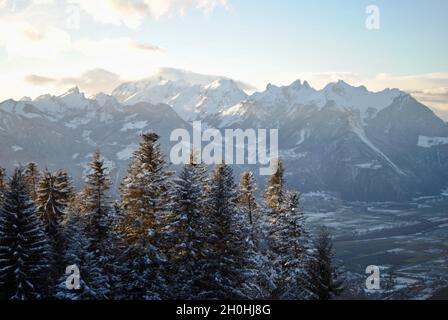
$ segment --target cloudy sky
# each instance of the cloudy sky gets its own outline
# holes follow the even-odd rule
[[[123,81],[136,80],[149,76],[161,67],[174,67],[207,74],[223,75],[250,83],[262,90],[268,82],[280,85],[289,83],[298,78],[307,80],[318,88],[331,81],[342,79],[354,85],[365,85],[372,90],[380,90],[386,87],[397,87],[412,93],[448,120],[448,18],[448,0],[368,0],[347,0],[343,2],[331,0],[80,0],[0,0],[0,100],[28,96],[33,97],[45,93],[59,94],[76,84],[89,95],[101,91],[108,92]],[[366,8],[374,4],[380,11]],[[367,28],[366,23],[379,28]]]

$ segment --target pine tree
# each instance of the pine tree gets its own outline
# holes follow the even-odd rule
[[[86,185],[81,194],[82,206],[82,212],[89,217],[89,232],[95,243],[99,244],[106,238],[108,226],[108,217],[111,207],[110,209],[109,199],[106,193],[110,188],[110,180],[105,166],[99,150],[97,150],[94,155],[92,160],[90,163],[90,172],[86,178]]]
[[[284,200],[285,191],[284,170],[283,161],[278,160],[276,172],[271,176],[267,182],[267,186],[266,190],[263,195],[265,200],[265,207],[275,212],[276,211],[281,210],[281,207]]]
[[[64,238],[62,232],[61,224],[67,204],[66,200],[68,196],[66,187],[59,188],[63,186],[61,183],[60,178],[46,170],[43,173],[37,189],[36,199],[36,203],[38,211],[46,232],[49,237],[53,251],[53,275],[56,275],[62,268],[61,259],[62,259],[64,244]]]
[[[171,248],[168,252],[170,265],[172,270],[172,275],[170,280],[170,284],[173,294],[172,298],[179,299],[194,299],[198,297],[200,293],[200,280],[203,275],[200,266],[206,254],[207,246],[207,229],[205,213],[206,208],[205,197],[205,193],[207,181],[207,167],[202,164],[194,164],[192,157],[189,164],[184,165],[179,175],[174,181],[172,199],[172,213],[169,224],[164,235],[166,242]]]
[[[163,253],[161,239],[162,230],[167,224],[169,205],[169,198],[168,194],[169,184],[168,179],[171,175],[166,169],[166,165],[158,143],[159,135],[152,133],[142,135],[142,141],[139,148],[134,154],[134,159],[130,165],[128,174],[125,178],[120,189],[122,204],[121,217],[118,229],[120,236],[129,246],[128,252],[130,273],[125,283],[131,299],[160,299],[164,294],[164,264],[166,259]]]
[[[60,202],[67,206],[74,200],[74,196],[75,196],[73,189],[71,178],[65,170],[58,170],[55,175],[55,187],[58,193],[58,197],[60,200]]]
[[[242,299],[247,298],[252,294],[251,279],[254,273],[252,260],[254,256],[253,245],[250,241],[250,233],[246,217],[237,209],[238,194],[231,167],[225,164],[215,165],[214,173],[211,180],[207,196],[207,218],[210,249],[204,260],[205,273],[209,276],[203,283],[203,291],[200,298],[215,299]]]
[[[44,230],[44,227],[38,217],[36,209],[27,189],[22,171],[17,168],[10,182],[8,190],[5,195],[5,200],[0,212],[0,297],[3,299],[15,299],[20,300],[45,298],[47,294],[47,282],[48,272],[50,267],[48,257],[50,250],[49,242]]]
[[[4,168],[0,167],[0,205],[3,203],[4,195],[5,194],[7,185],[6,184],[6,171]]]
[[[286,192],[285,199],[281,212],[276,216],[272,217],[270,233],[270,251],[272,255],[272,261],[274,261],[274,267],[277,273],[277,289],[274,296],[283,299],[300,299],[304,298],[304,291],[301,284],[305,266],[308,260],[308,250],[310,246],[309,242],[308,235],[305,229],[305,219],[303,213],[299,208],[300,198],[299,194],[295,192]]]
[[[298,193],[285,191],[284,168],[281,161],[279,161],[278,168],[274,174],[268,181],[266,191],[264,195],[265,199],[264,229],[266,236],[268,249],[266,253],[271,261],[274,272],[274,287],[271,293],[271,299],[302,299],[304,292],[300,280],[303,276],[305,265],[308,258],[309,241],[307,233],[305,229],[305,224],[303,212],[299,209],[300,197]]]
[[[263,216],[261,215],[262,211],[257,201],[256,196],[257,187],[253,172],[245,172],[241,175],[240,182],[238,202],[238,207],[246,219],[246,223],[250,226],[251,238],[254,244],[254,262],[258,271],[256,276],[253,280],[258,287],[259,292],[257,294],[256,298],[262,299],[269,298],[271,292],[275,289],[274,276],[274,271],[266,253],[266,243],[263,231]]]
[[[30,194],[33,200],[36,201],[37,197],[37,191],[40,178],[40,172],[39,172],[37,164],[31,162],[26,165],[24,172],[25,179],[29,190],[30,190]]]
[[[252,226],[256,225],[257,221],[256,213],[259,206],[256,200],[255,194],[257,190],[257,188],[253,172],[244,172],[241,176],[238,203],[239,208],[244,212],[247,217],[249,223]]]
[[[109,279],[105,271],[100,267],[99,258],[91,249],[91,244],[93,240],[87,231],[88,220],[87,217],[80,213],[80,209],[73,202],[67,211],[67,214],[63,222],[64,232],[64,236],[66,240],[66,244],[64,258],[64,266],[76,266],[80,272],[80,289],[68,289],[66,283],[68,275],[62,275],[56,288],[56,292],[55,296],[57,299],[72,300],[102,300],[107,298],[109,293]]]
[[[81,211],[87,219],[87,229],[88,235],[92,240],[90,243],[90,250],[96,255],[98,266],[103,271],[108,280],[109,286],[108,299],[116,294],[115,285],[119,280],[119,273],[124,274],[123,267],[119,258],[123,250],[120,243],[115,227],[117,223],[117,216],[110,203],[109,197],[107,193],[110,188],[110,179],[99,150],[97,149],[90,164],[90,172],[86,178],[86,185],[81,194]]]
[[[313,255],[307,265],[305,281],[305,286],[311,299],[316,300],[330,300],[340,295],[343,290],[343,282],[340,278],[338,267],[335,266],[334,261],[333,243],[330,235],[324,227],[319,234]]]

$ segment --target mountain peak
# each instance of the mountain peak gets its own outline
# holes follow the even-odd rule
[[[80,91],[78,86],[76,86],[72,88],[67,91],[66,94],[80,94]]]
[[[298,79],[296,80],[290,84],[290,88],[291,87],[301,88],[302,87],[302,83],[300,79]]]

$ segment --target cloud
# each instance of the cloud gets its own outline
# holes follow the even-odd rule
[[[153,52],[160,52],[164,51],[164,50],[157,46],[150,44],[146,43],[142,43],[135,41],[129,41],[130,48],[131,47],[141,50]]]
[[[146,18],[158,18],[171,15],[185,15],[187,11],[193,8],[200,10],[206,14],[210,13],[218,7],[228,7],[228,0],[94,0],[69,0],[70,3],[78,5],[81,9],[90,15],[98,22],[107,24],[124,25],[131,28],[136,28],[140,26]]]
[[[25,81],[33,85],[39,86],[42,85],[47,85],[51,83],[55,83],[57,81],[56,79],[42,76],[32,74],[25,77]]]
[[[59,28],[51,26],[45,27],[37,27],[27,22],[23,21],[7,19],[2,19],[0,22],[0,29],[2,32],[0,39],[0,46],[4,47],[8,56],[11,57],[28,57],[51,58],[58,56],[62,53],[71,50],[71,39],[69,34],[65,31]]]
[[[71,87],[78,86],[83,91],[91,95],[101,92],[109,93],[120,84],[124,82],[118,74],[102,69],[93,69],[85,72],[80,75],[67,77],[57,78],[33,74],[28,75],[24,78],[26,82],[35,86],[46,86],[50,85],[55,88],[59,88],[66,89]]]
[[[95,40],[87,38],[81,39],[73,43],[73,50],[78,53],[83,55],[91,61],[97,61],[101,63],[110,65],[114,63],[128,64],[129,63],[138,61],[143,64],[154,59],[156,57],[164,54],[165,50],[159,47],[149,43],[139,42],[126,37],[122,37],[120,38],[107,38],[99,40]]]

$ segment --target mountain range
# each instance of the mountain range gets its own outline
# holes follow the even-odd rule
[[[328,191],[336,193],[346,200],[371,201],[402,201],[421,196],[437,194],[448,185],[448,124],[439,118],[427,107],[408,94],[398,89],[389,89],[379,92],[370,92],[365,86],[355,87],[341,81],[329,84],[321,90],[314,89],[305,81],[298,80],[287,86],[281,87],[269,84],[264,91],[248,94],[253,88],[246,84],[224,77],[203,75],[174,69],[162,69],[154,75],[141,81],[124,83],[108,94],[101,93],[88,98],[76,87],[59,96],[45,95],[33,99],[24,98],[19,101],[9,100],[0,103],[0,165],[8,169],[32,161],[50,169],[67,168],[79,185],[81,176],[86,173],[86,165],[95,149],[100,146],[114,181],[118,183],[127,170],[127,165],[139,143],[139,134],[143,131],[154,131],[160,134],[163,149],[167,155],[171,146],[169,137],[172,130],[182,128],[190,130],[192,120],[202,120],[204,127],[223,128],[248,128],[279,129],[280,155],[287,168],[287,183],[303,192]],[[251,167],[239,166],[236,171],[244,170]]]

